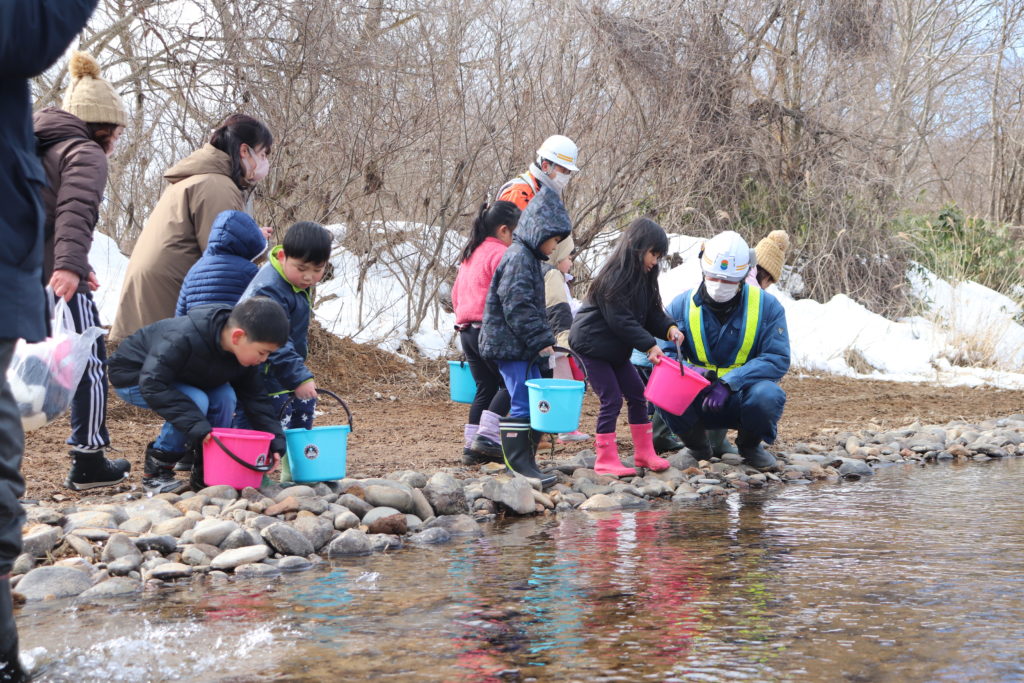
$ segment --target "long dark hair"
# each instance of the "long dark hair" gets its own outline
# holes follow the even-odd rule
[[[469,240],[460,255],[460,263],[469,259],[473,253],[488,237],[493,236],[500,226],[506,225],[514,230],[518,223],[521,211],[514,203],[506,201],[496,201],[489,205],[482,203],[471,229]]]
[[[668,252],[668,237],[659,224],[649,218],[637,218],[629,226],[591,285],[589,297],[592,302],[605,301],[627,301],[641,288],[647,290],[648,300],[652,296],[660,297],[658,282],[659,268],[657,264],[646,274],[643,269],[643,257],[649,250],[663,257]]]
[[[270,154],[274,138],[267,126],[256,118],[243,114],[234,114],[227,117],[213,133],[210,139],[210,145],[229,155],[231,162],[231,177],[237,186],[244,191],[249,186],[245,179],[246,172],[241,160],[240,147],[244,143],[252,149],[261,146]]]
[[[112,123],[93,123],[87,122],[86,126],[88,130],[90,139],[100,145],[104,152],[108,154],[111,152],[113,144],[112,140],[114,133],[120,124]]]

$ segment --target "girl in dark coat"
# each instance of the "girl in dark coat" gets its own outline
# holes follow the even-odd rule
[[[664,313],[657,280],[659,273],[658,261],[669,250],[665,231],[651,219],[641,218],[633,221],[593,282],[586,302],[575,318],[570,333],[570,346],[580,355],[601,405],[596,430],[597,461],[594,468],[598,473],[632,477],[636,472],[619,461],[616,439],[616,425],[624,396],[627,403],[630,428],[634,444],[634,465],[661,472],[669,466],[668,461],[656,456],[642,381],[629,359],[633,348],[646,352],[652,363],[657,364],[663,354],[654,337],[681,342],[683,338],[673,320]]]
[[[567,213],[558,194],[545,186],[533,199],[522,214],[511,245],[505,252],[495,272],[487,295],[480,336],[480,355],[496,362],[511,398],[510,415],[500,421],[500,438],[506,466],[515,472],[540,480],[545,487],[554,484],[556,477],[542,473],[536,466],[535,453],[540,434],[530,428],[528,393],[525,385],[526,379],[540,377],[538,366],[531,363],[539,356],[552,356],[555,342],[546,314],[544,282],[541,266],[562,239],[570,234],[571,226]]]

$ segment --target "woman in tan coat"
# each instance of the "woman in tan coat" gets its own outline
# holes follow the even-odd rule
[[[144,326],[161,319],[173,317],[181,285],[189,269],[200,257],[206,248],[213,219],[224,210],[244,210],[246,192],[267,175],[273,138],[268,128],[259,120],[243,114],[234,114],[213,132],[209,143],[169,169],[163,176],[169,183],[148,219],[131,254],[111,335],[113,340],[122,340]]]

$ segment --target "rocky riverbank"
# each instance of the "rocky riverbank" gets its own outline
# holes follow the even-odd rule
[[[684,450],[668,457],[672,467],[661,473],[647,472],[621,480],[593,472],[594,453],[585,450],[569,459],[546,464],[558,472],[559,482],[545,493],[498,465],[425,473],[409,470],[395,472],[384,478],[351,478],[312,485],[272,486],[240,491],[218,485],[195,492],[148,497],[132,492],[86,498],[68,506],[57,503],[25,503],[28,520],[24,530],[24,551],[15,564],[12,581],[18,599],[28,601],[73,597],[84,600],[124,596],[178,581],[224,582],[236,577],[258,577],[305,570],[325,560],[398,550],[407,545],[435,545],[482,534],[479,522],[503,516],[557,513],[572,510],[610,510],[647,507],[659,501],[684,504],[759,488],[866,477],[885,464],[983,460],[1024,454],[1024,414],[977,423],[955,422],[944,425],[915,425],[895,431],[843,433],[827,443],[800,443],[781,455],[778,471],[761,473],[743,465],[737,455],[697,462]]]

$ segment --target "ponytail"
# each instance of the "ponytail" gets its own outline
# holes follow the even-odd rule
[[[489,237],[493,236],[499,227],[506,225],[513,229],[517,226],[521,212],[514,203],[506,201],[496,201],[489,206],[485,203],[481,205],[472,226],[468,242],[460,254],[460,263],[469,259],[477,248]]]

